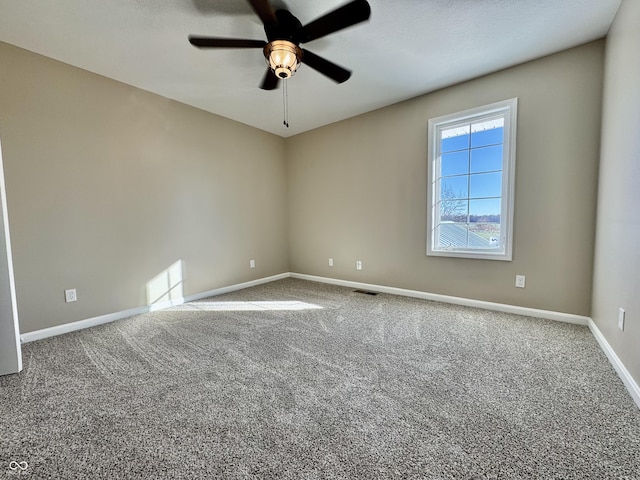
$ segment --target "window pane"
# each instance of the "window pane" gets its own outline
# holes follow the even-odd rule
[[[482,248],[500,248],[501,228],[500,222],[501,218],[501,199],[497,198],[492,199],[472,200],[469,203],[469,224],[470,238],[474,239],[477,247]]]
[[[441,138],[441,153],[449,152],[457,150],[469,149],[470,126],[468,125],[459,127],[446,129],[442,130],[440,134]]]
[[[503,136],[504,130],[503,126],[504,120],[502,118],[472,125],[471,147],[476,147],[499,144],[503,143]]]
[[[491,199],[471,200],[469,202],[469,218],[470,222],[500,222],[501,206],[501,198],[489,198]]]
[[[487,248],[500,248],[500,240],[501,236],[500,223],[469,223],[469,229],[470,235],[473,234],[474,238],[478,237],[483,239],[486,243]]]
[[[442,155],[441,170],[441,175],[445,176],[461,174],[465,174],[469,172],[469,150],[457,151],[459,152],[447,153]]]
[[[443,138],[441,145],[441,152],[447,152],[466,149],[469,147],[469,134],[448,138]]]
[[[496,145],[498,146],[485,147],[471,150],[471,162],[470,169],[471,173],[475,173],[502,170],[503,152],[503,145]]]
[[[462,248],[496,248],[499,241],[499,224],[496,231],[492,224],[486,232],[483,227],[478,229],[474,224],[458,223],[449,222],[451,223],[441,223],[436,230],[436,237],[439,248],[447,249]]]
[[[441,223],[436,229],[436,239],[438,243],[438,247],[446,249],[449,248],[459,248],[468,246],[468,227],[466,223],[455,223]]]
[[[470,176],[469,198],[496,197],[500,197],[502,189],[502,172],[495,172],[497,173],[475,174]]]
[[[441,179],[440,198],[452,199],[455,198],[468,198],[468,175],[463,175],[461,176],[445,177]]]
[[[446,198],[442,198],[438,205],[440,213],[440,221],[445,222],[466,222],[468,214],[468,200],[459,200]]]

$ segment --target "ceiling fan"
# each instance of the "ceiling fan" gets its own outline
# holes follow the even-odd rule
[[[268,67],[260,88],[266,90],[272,90],[277,88],[279,80],[291,77],[302,62],[340,84],[349,79],[351,72],[299,46],[300,44],[315,40],[368,19],[371,12],[369,3],[365,0],[355,0],[326,14],[303,26],[299,20],[287,9],[274,9],[268,0],[247,0],[264,25],[268,42],[260,40],[189,36],[189,42],[199,48],[262,48]]]

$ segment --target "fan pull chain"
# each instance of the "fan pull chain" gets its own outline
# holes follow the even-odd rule
[[[289,128],[288,117],[288,97],[287,84],[287,80],[286,77],[283,81],[283,101],[284,119],[283,124],[288,128]]]

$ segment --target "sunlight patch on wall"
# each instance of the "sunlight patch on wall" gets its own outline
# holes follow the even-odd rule
[[[152,311],[177,305],[184,303],[183,284],[183,263],[181,259],[173,264],[152,279],[146,283],[147,303],[150,307],[150,311]]]

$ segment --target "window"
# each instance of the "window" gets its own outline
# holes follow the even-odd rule
[[[512,238],[517,98],[429,120],[429,146],[428,193],[429,203],[427,246],[427,255],[504,260],[512,260]]]

